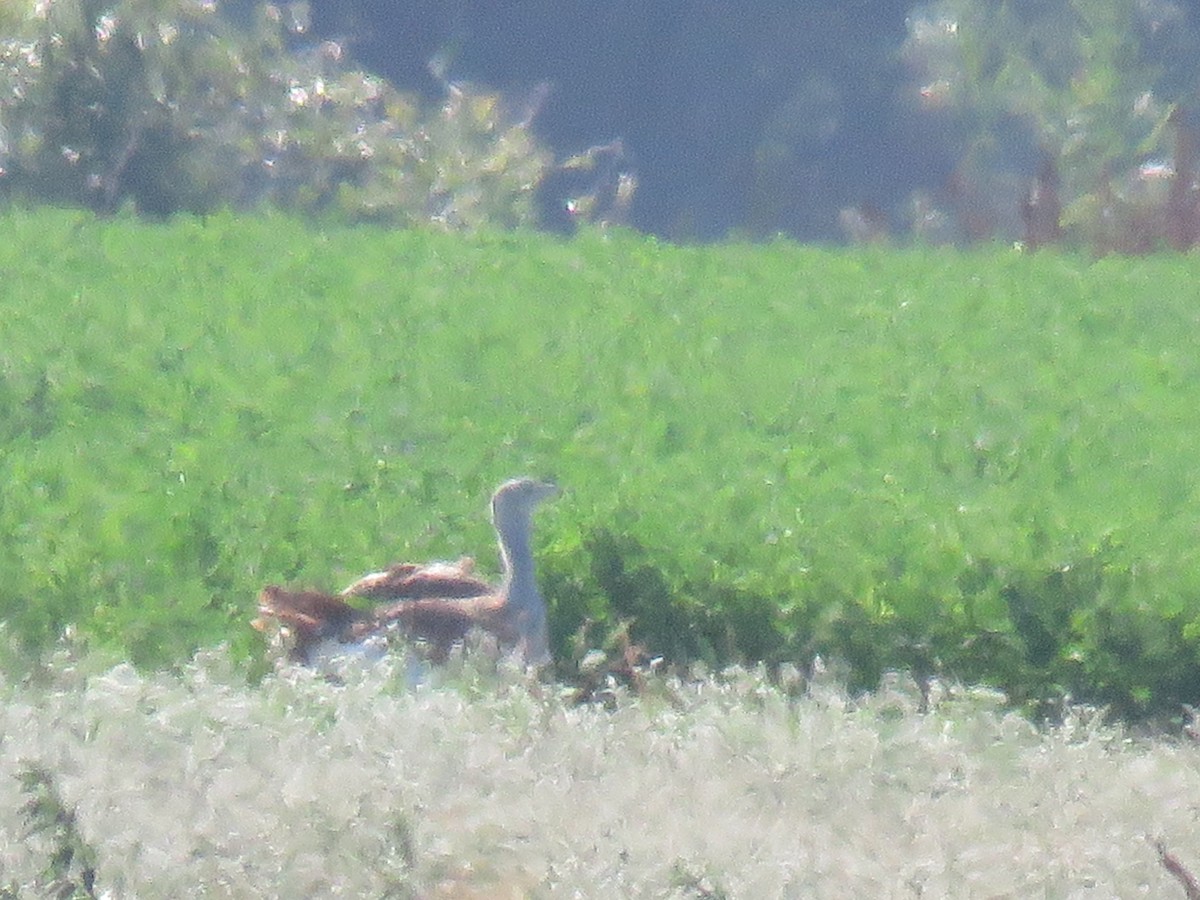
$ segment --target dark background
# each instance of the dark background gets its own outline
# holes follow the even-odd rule
[[[937,194],[947,189],[958,152],[953,126],[913,106],[913,80],[900,56],[911,4],[905,0],[819,0],[797,3],[660,0],[532,0],[517,3],[465,0],[315,0],[312,11],[316,34],[344,42],[360,64],[431,100],[444,94],[442,79],[483,83],[513,97],[531,96],[540,84],[549,89],[534,128],[561,158],[620,137],[639,182],[630,225],[674,238],[758,237],[782,231],[807,240],[839,239],[838,210],[850,206],[893,211],[917,187]]]

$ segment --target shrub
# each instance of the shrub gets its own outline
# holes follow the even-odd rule
[[[0,48],[0,184],[8,195],[111,211],[130,201],[140,212],[157,214],[269,203],[301,212],[402,224],[433,221],[451,227],[484,224],[517,225],[533,219],[533,190],[549,161],[530,133],[528,119],[510,115],[498,94],[449,84],[444,105],[431,114],[381,80],[353,68],[336,42],[306,43],[307,18],[304,4],[239,6],[219,0],[42,0],[19,7],[9,3]]]
[[[1177,152],[1177,105],[1195,92],[1195,74],[1177,61],[1194,56],[1200,39],[1182,9],[1172,3],[1150,4],[1127,0],[1063,0],[1034,4],[996,3],[977,0],[938,0],[910,19],[905,55],[920,77],[920,106],[947,117],[964,145],[947,199],[957,210],[964,231],[974,238],[998,234],[1012,239],[1021,233],[1018,214],[1041,155],[1044,161],[1039,189],[1058,191],[1061,174],[1062,224],[1068,239],[1104,251],[1147,251],[1186,239],[1163,220],[1168,205],[1173,164],[1194,196],[1194,154]],[[1187,246],[1200,236],[1189,232]]]

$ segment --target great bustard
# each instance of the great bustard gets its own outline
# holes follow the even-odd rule
[[[337,595],[308,591],[289,591],[276,586],[265,587],[260,596],[259,617],[254,624],[262,630],[271,618],[289,633],[292,658],[309,663],[319,646],[329,641],[358,647],[391,627],[432,645],[435,659],[444,658],[451,646],[476,628],[494,635],[502,648],[513,650],[526,666],[537,667],[550,662],[546,605],[537,586],[531,543],[533,510],[544,500],[558,493],[556,486],[524,477],[502,483],[492,497],[492,520],[498,537],[503,575],[497,586],[473,575],[473,563],[468,557],[456,563],[398,564],[359,579]],[[374,609],[360,609],[347,602],[346,597],[361,597],[378,601]]]

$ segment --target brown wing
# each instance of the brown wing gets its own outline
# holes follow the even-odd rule
[[[356,623],[370,618],[370,614],[352,607],[341,598],[314,591],[291,591],[272,585],[264,588],[259,597],[259,618],[253,623],[256,628],[263,629],[266,625],[265,618],[272,618],[293,629],[299,641],[308,641],[340,635]]]
[[[466,556],[457,562],[422,564],[404,563],[393,565],[384,571],[365,575],[342,591],[342,596],[360,596],[382,601],[411,600],[427,598],[470,598],[492,593],[496,588],[473,574],[474,560]]]
[[[505,608],[504,598],[501,594],[491,593],[486,595],[462,598],[423,598],[399,601],[376,609],[375,616],[381,624],[396,623],[407,635],[431,642],[446,651],[454,643],[463,639],[471,629],[477,627],[496,633],[503,639],[507,639],[504,614]]]

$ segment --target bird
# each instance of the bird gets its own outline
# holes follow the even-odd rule
[[[262,588],[258,600],[259,616],[250,623],[257,631],[268,632],[275,625],[288,648],[288,659],[306,665],[315,665],[318,659],[339,648],[350,650],[361,647],[365,649],[366,643],[378,630],[371,611],[354,607],[340,597],[313,590],[288,590],[275,584]]]
[[[472,558],[424,564],[402,563],[361,577],[336,595],[312,591],[290,591],[271,584],[259,596],[259,617],[253,625],[264,631],[272,619],[288,631],[291,641],[291,659],[310,664],[319,645],[333,641],[352,649],[392,629],[431,645],[433,660],[444,660],[452,647],[475,628],[492,634],[503,649],[511,650],[526,667],[537,668],[550,662],[546,604],[537,586],[531,542],[533,512],[541,502],[559,493],[556,485],[523,477],[505,481],[492,495],[491,510],[500,550],[502,579],[495,585],[476,576]],[[349,602],[357,598],[377,601],[372,609],[362,609]]]

